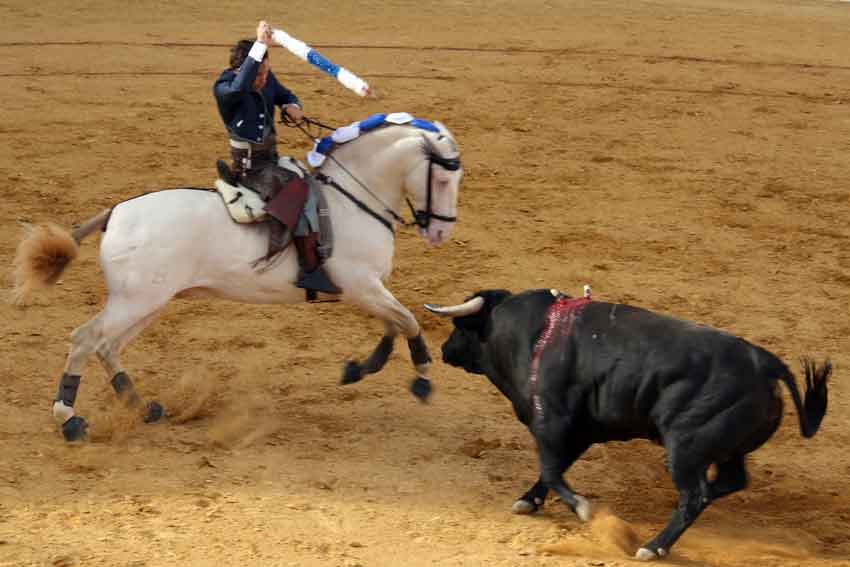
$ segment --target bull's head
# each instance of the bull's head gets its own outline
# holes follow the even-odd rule
[[[462,304],[446,307],[430,304],[425,304],[426,309],[438,315],[452,317],[455,328],[442,347],[443,361],[451,365],[463,368],[468,372],[478,374],[485,374],[484,359],[486,343],[492,329],[491,320],[492,310],[512,293],[507,290],[485,290],[475,293]]]

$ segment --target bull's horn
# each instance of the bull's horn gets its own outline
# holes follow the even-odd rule
[[[447,307],[430,304],[424,304],[425,308],[434,313],[443,316],[459,317],[478,313],[484,304],[484,298],[479,295],[461,304]]]

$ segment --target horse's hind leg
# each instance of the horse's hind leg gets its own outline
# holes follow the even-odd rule
[[[87,424],[84,418],[76,415],[73,408],[83,369],[89,356],[95,352],[112,379],[113,386],[121,397],[129,401],[140,401],[133,388],[132,383],[121,369],[118,356],[122,347],[148,324],[171,297],[170,295],[153,302],[138,298],[134,301],[110,297],[104,310],[91,320],[71,333],[71,347],[53,407],[53,415],[62,426],[63,435],[68,442],[85,438]],[[148,407],[147,420],[157,412],[156,407]]]
[[[100,322],[103,311],[91,320],[74,330],[71,334],[71,348],[69,352],[53,406],[53,416],[62,427],[63,435],[67,441],[75,441],[85,437],[87,425],[83,418],[75,415],[74,406],[80,382],[82,370],[87,360],[96,347],[98,339]]]
[[[127,407],[135,409],[143,409],[143,418],[146,423],[157,421],[165,414],[161,404],[155,401],[150,401],[142,407],[142,400],[136,391],[132,381],[121,365],[120,354],[124,347],[140,333],[159,315],[160,309],[156,309],[131,326],[119,336],[104,336],[95,351],[102,365],[110,378],[110,382],[117,396]]]

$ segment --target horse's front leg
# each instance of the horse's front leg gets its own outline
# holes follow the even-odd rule
[[[426,401],[430,394],[432,389],[431,381],[428,377],[428,373],[432,360],[426,344],[418,328],[415,336],[408,336],[407,340],[412,360],[417,374],[411,384],[411,392],[422,401]]]
[[[349,384],[357,382],[364,378],[366,375],[376,373],[382,369],[386,363],[394,348],[394,342],[398,332],[395,326],[385,321],[385,333],[378,345],[368,358],[362,363],[353,360],[348,361],[344,369],[342,381],[343,384]]]
[[[366,311],[382,320],[385,326],[385,335],[368,359],[363,363],[349,361],[345,366],[342,383],[347,384],[359,381],[367,374],[374,373],[382,368],[392,352],[395,336],[400,333],[406,336],[416,374],[411,386],[412,393],[424,402],[431,392],[431,383],[428,376],[431,361],[431,357],[417,321],[413,314],[406,308],[379,282],[369,287],[361,287],[358,296],[349,298]]]

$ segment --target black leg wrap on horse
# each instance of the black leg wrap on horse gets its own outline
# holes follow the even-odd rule
[[[408,344],[414,365],[418,365],[430,363],[432,360],[427,347],[421,333],[416,336],[408,340]]]
[[[124,371],[116,373],[111,382],[112,386],[118,397],[129,407],[137,407],[141,402],[141,400],[136,392],[132,382],[128,375]]]
[[[79,375],[72,375],[64,372],[59,383],[58,389],[55,401],[60,401],[66,406],[73,407],[75,401],[81,378]]]
[[[378,372],[383,368],[392,352],[394,347],[394,337],[384,335],[378,345],[369,357],[363,364],[353,361],[349,361],[345,368],[342,383],[347,384],[355,383],[362,379],[365,375]]]

